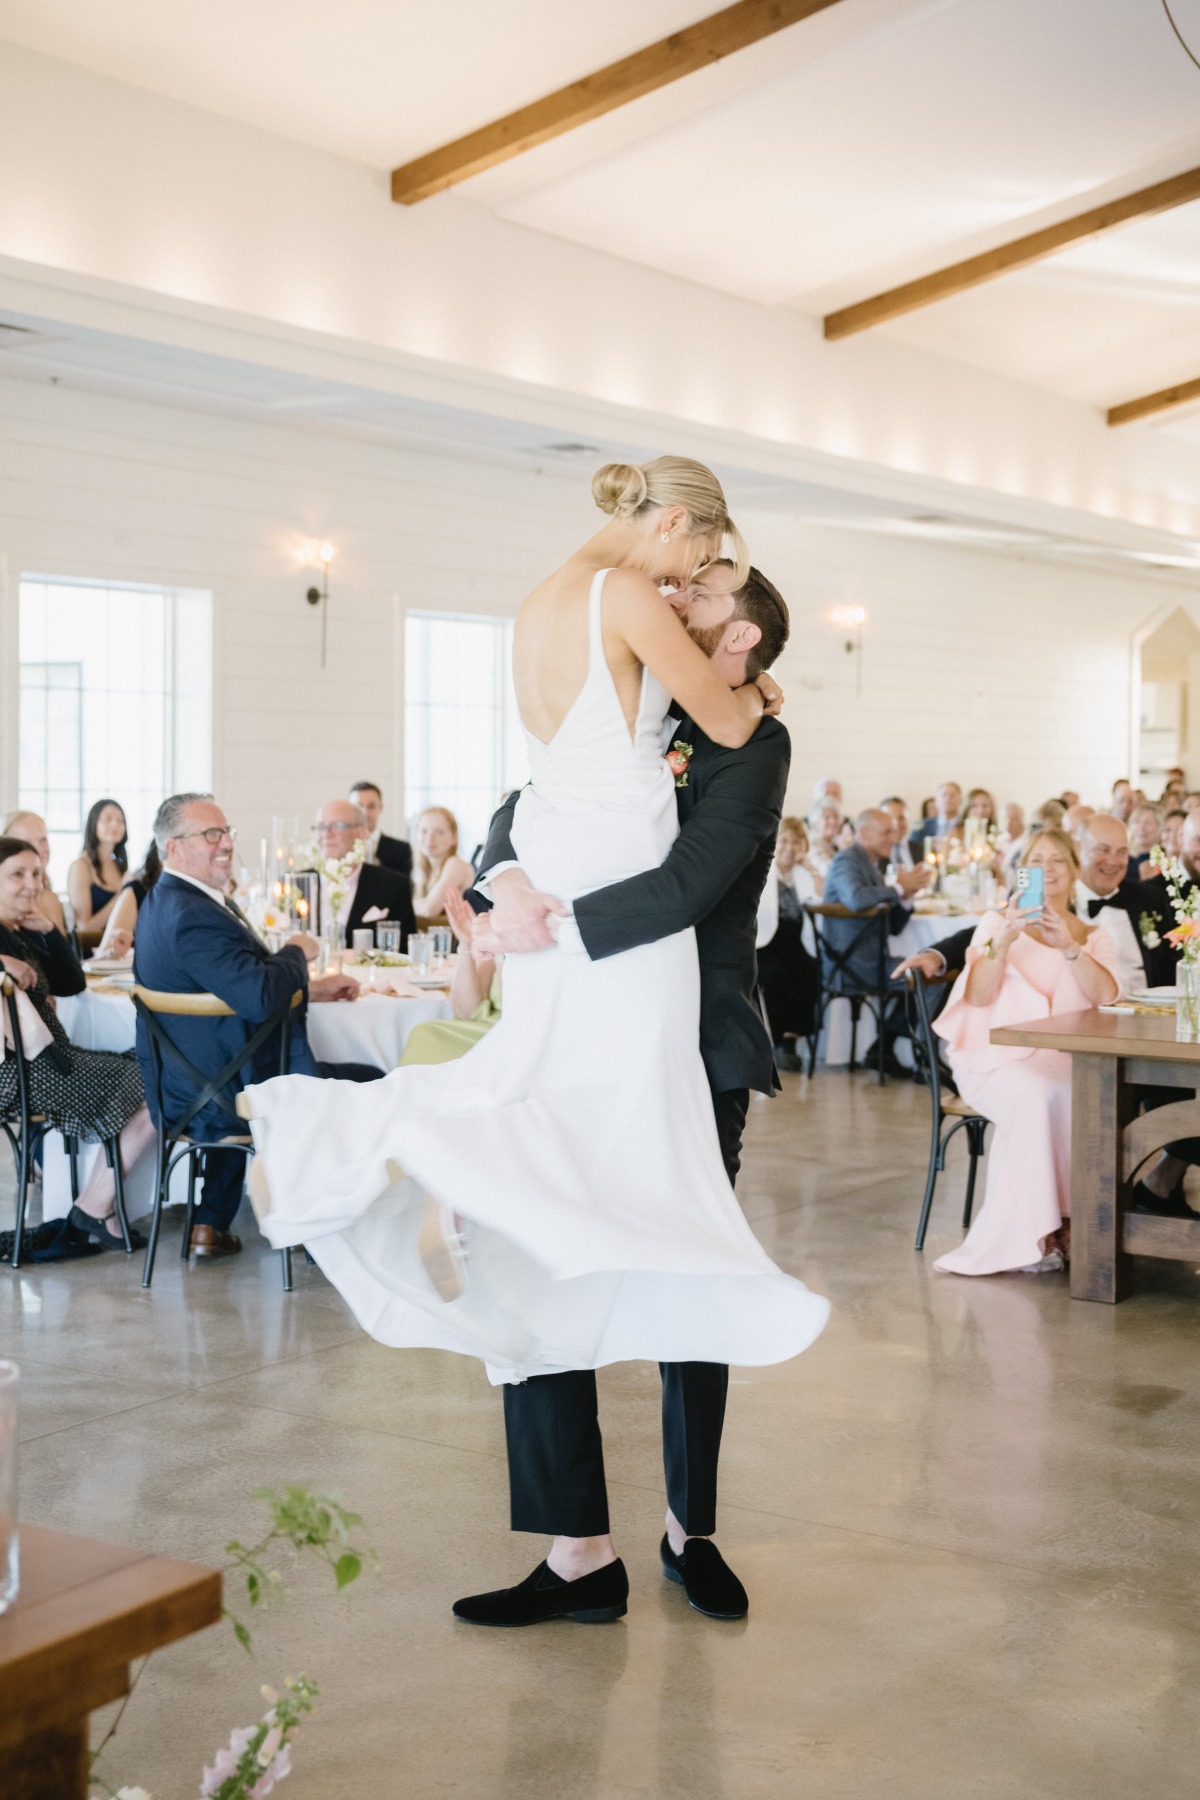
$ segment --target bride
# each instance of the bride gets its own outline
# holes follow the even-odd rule
[[[730,540],[742,579],[747,557],[715,476],[699,462],[665,455],[643,467],[609,464],[592,479],[593,498],[611,520],[524,601],[515,628],[513,676],[533,774],[516,807],[511,839],[534,887],[565,903],[555,947],[507,959],[503,1016],[492,1032],[457,1063],[402,1068],[365,1086],[288,1075],[248,1089],[238,1100],[256,1141],[251,1192],[272,1245],[305,1244],[371,1335],[391,1346],[431,1346],[483,1357],[495,1383],[633,1359],[768,1364],[799,1354],[824,1327],[829,1304],[775,1267],[747,1225],[724,1170],[699,1044],[699,973],[692,930],[593,963],[584,954],[568,908],[575,898],[661,864],[677,832],[674,778],[662,757],[661,730],[671,698],[716,743],[739,748],[756,732],[772,682],[727,688],[658,590],[684,584]]]

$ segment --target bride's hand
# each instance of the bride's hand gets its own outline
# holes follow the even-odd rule
[[[784,698],[783,690],[768,672],[764,671],[756,679],[755,685],[760,689],[763,699],[763,717],[777,717],[782,709]]]

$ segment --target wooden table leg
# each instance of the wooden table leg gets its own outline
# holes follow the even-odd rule
[[[76,1723],[58,1726],[34,1735],[0,1752],[0,1791],[7,1800],[86,1800],[88,1789],[88,1721],[86,1716]]]
[[[1070,1286],[1072,1297],[1111,1304],[1126,1298],[1131,1288],[1131,1257],[1121,1249],[1122,1131],[1136,1111],[1136,1101],[1123,1078],[1121,1061],[1115,1057],[1076,1053],[1072,1058],[1072,1216]]]

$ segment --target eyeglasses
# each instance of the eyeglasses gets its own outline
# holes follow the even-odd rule
[[[355,822],[347,822],[336,821],[332,822],[315,822],[311,830],[318,835],[341,832],[353,832],[361,835],[363,828]]]
[[[175,841],[182,841],[188,838],[202,837],[209,845],[215,847],[221,843],[223,839],[228,838],[231,844],[236,842],[238,834],[237,827],[213,827],[198,831],[175,834]]]

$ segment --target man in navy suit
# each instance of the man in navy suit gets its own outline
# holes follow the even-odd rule
[[[359,990],[352,978],[331,975],[309,982],[307,965],[318,944],[300,933],[275,954],[267,950],[227,894],[236,836],[210,794],[180,794],[163,801],[155,818],[154,833],[164,870],[142,904],[135,943],[135,973],[140,984],[162,992],[215,994],[233,1009],[233,1016],[214,1019],[170,1016],[167,1029],[180,1050],[204,1075],[216,1075],[261,1024],[299,991],[311,1001],[353,999]],[[246,1155],[237,1150],[214,1150],[205,1154],[203,1192],[195,1212],[190,1251],[207,1257],[236,1255],[242,1243],[230,1230],[240,1202]],[[359,1064],[325,1065],[316,1063],[305,1035],[303,1008],[291,1017],[290,1066],[293,1073],[357,1080],[377,1079],[383,1071]],[[235,1089],[279,1074],[280,1045],[276,1037],[258,1049],[251,1067],[230,1084]],[[193,1096],[188,1082],[168,1064],[164,1070],[162,1100],[169,1117],[183,1111]],[[137,1049],[151,1112],[157,1121],[157,1097],[146,1025],[138,1018]],[[200,1113],[189,1129],[196,1138],[227,1136],[228,1120],[212,1105]]]

